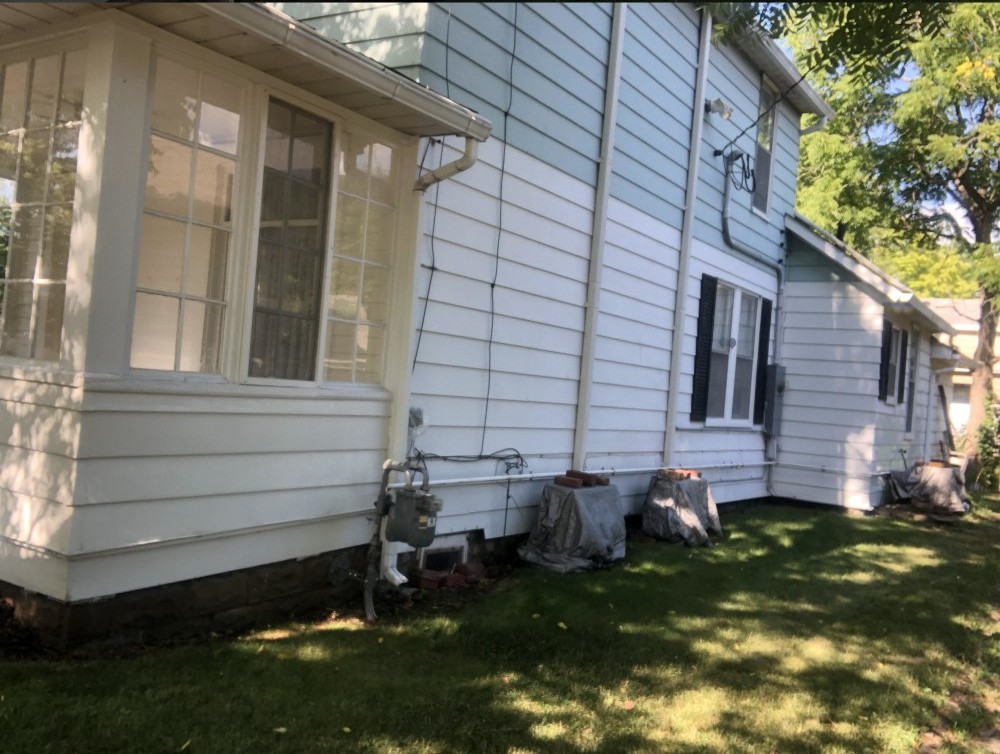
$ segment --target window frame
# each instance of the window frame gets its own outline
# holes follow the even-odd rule
[[[879,385],[879,400],[892,407],[896,407],[907,404],[907,390],[910,380],[911,360],[909,350],[910,331],[884,318],[880,362]]]
[[[74,122],[77,130],[76,149],[76,171],[71,187],[73,198],[70,204],[70,224],[68,228],[67,267],[65,277],[61,282],[52,278],[32,279],[33,289],[41,284],[49,287],[63,285],[63,310],[58,331],[58,344],[54,358],[29,357],[0,353],[0,366],[6,374],[12,369],[28,369],[54,373],[66,370],[71,359],[67,350],[67,322],[73,315],[66,309],[66,302],[70,299],[72,286],[69,272],[74,258],[72,235],[80,200],[78,182],[81,152],[80,148],[83,118],[82,112],[81,119],[60,124],[55,120],[49,125],[48,150],[46,159],[47,173],[45,194],[47,199],[41,203],[43,210],[52,205],[48,202],[49,185],[48,168],[51,164],[56,129]],[[15,44],[0,51],[0,68],[54,56],[63,61],[73,53],[82,53],[85,63],[81,95],[85,103],[91,64],[90,41],[85,32],[75,32],[62,38],[40,40],[21,45]],[[64,82],[62,67],[57,75],[60,96]],[[32,305],[34,323],[38,292],[33,290]],[[5,326],[6,311],[0,310],[0,329]],[[2,286],[8,286],[5,268]],[[18,203],[15,196],[11,206],[31,203]],[[17,131],[31,130],[22,125]],[[19,151],[16,162],[20,163],[22,155]],[[35,335],[29,332],[29,336],[34,343]],[[7,262],[11,259],[9,247]],[[23,144],[23,139],[19,137],[19,144]]]
[[[233,235],[226,279],[227,314],[222,331],[218,373],[132,369],[129,362],[135,307],[139,245],[144,202],[140,202],[135,222],[134,257],[122,375],[139,383],[162,382],[180,389],[187,384],[275,387],[292,388],[296,394],[383,395],[400,381],[400,366],[392,356],[401,344],[398,328],[407,326],[408,318],[397,300],[416,272],[409,255],[415,256],[419,232],[419,201],[410,195],[407,182],[416,168],[418,139],[367,119],[363,115],[276,80],[262,72],[151,29],[149,87],[152,83],[153,60],[161,56],[222,78],[233,79],[246,89],[237,165],[238,177],[232,205]],[[327,224],[322,270],[323,280],[314,379],[309,381],[249,377],[249,360],[257,254],[256,228],[260,218],[265,136],[267,125],[267,103],[274,97],[333,125],[333,143],[329,157],[330,183],[326,209],[331,220]],[[387,307],[380,377],[377,382],[327,381],[323,379],[332,241],[336,226],[341,136],[345,129],[389,146],[400,155],[395,190],[395,246],[386,278]],[[136,176],[137,188],[145,185],[147,154],[141,155],[141,172]],[[146,101],[144,127],[148,151],[150,94]]]
[[[255,114],[257,92],[253,81],[223,67],[218,70],[200,55],[187,56],[173,45],[154,44],[150,52],[143,126],[145,136],[140,162],[142,170],[138,183],[144,198],[139,202],[133,247],[133,269],[129,305],[129,317],[124,369],[131,378],[213,383],[226,382],[232,373],[233,355],[231,345],[235,329],[242,327],[236,316],[241,310],[239,298],[243,287],[239,275],[241,256],[246,253],[247,235],[245,221],[245,208],[252,194],[260,190],[258,182],[247,183],[248,166],[247,154],[260,148],[251,136],[252,126],[250,122]],[[208,74],[242,90],[243,106],[236,147],[232,194],[230,198],[230,235],[225,277],[222,294],[225,308],[218,344],[218,372],[204,372],[132,367],[131,352],[133,344],[137,295],[148,291],[140,291],[139,279],[143,225],[146,215],[163,218],[170,217],[156,210],[147,211],[145,197],[146,175],[153,133],[152,122],[156,70],[161,59],[194,69],[200,75]],[[190,226],[209,227],[188,217],[186,235],[190,235]],[[209,146],[208,150],[214,155],[219,151]],[[187,299],[182,289],[178,297]],[[196,138],[192,148],[199,149]],[[175,343],[175,355],[181,346]],[[186,245],[184,257],[190,250]]]
[[[732,306],[730,317],[730,345],[727,356],[727,364],[722,416],[713,416],[706,413],[705,426],[753,427],[755,397],[757,392],[758,361],[759,357],[758,348],[764,297],[734,284],[720,279],[717,284],[718,288],[724,287],[733,291]],[[742,300],[744,295],[752,297],[755,301],[755,311],[752,335],[750,341],[753,356],[751,361],[750,374],[751,378],[748,388],[748,414],[746,418],[733,417],[733,406],[736,390],[736,373],[739,344],[739,330]],[[717,300],[713,316],[713,323],[718,313]],[[709,402],[711,402],[711,381],[709,387]]]
[[[768,217],[771,207],[771,188],[773,184],[774,148],[780,99],[778,90],[763,73],[760,78],[757,131],[754,141],[754,190],[751,194],[750,203],[752,212],[764,218]],[[767,155],[767,179],[762,188],[758,180],[762,151]],[[768,123],[768,145],[765,149],[761,144],[761,124]],[[765,103],[769,103],[770,118],[764,119]],[[763,206],[757,206],[760,201]]]
[[[702,275],[691,399],[691,421],[709,427],[726,427],[752,429],[763,428],[767,362],[769,357],[771,321],[773,302],[762,294],[710,275]],[[713,345],[718,304],[717,292],[720,286],[733,292],[730,316],[730,345],[726,361],[725,394],[723,398],[722,415],[709,416],[710,397],[712,390],[712,358],[718,353]],[[756,301],[752,336],[749,340],[753,354],[750,366],[750,382],[747,388],[749,404],[746,418],[733,417],[733,409],[736,393],[736,373],[739,343],[738,335],[743,296],[753,297]]]

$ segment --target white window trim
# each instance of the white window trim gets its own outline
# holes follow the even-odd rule
[[[899,370],[903,328],[902,328],[890,322],[891,332],[891,337],[896,335],[896,344],[894,348],[891,345],[892,341],[890,339],[890,365],[895,365],[895,370],[891,378],[887,379],[887,393],[885,403],[891,406],[905,405],[905,394],[904,401],[900,402],[898,396]]]
[[[331,250],[334,237],[339,178],[337,167],[344,129],[357,131],[398,149],[404,162],[417,138],[395,132],[360,116],[226,58],[216,67],[215,55],[181,40],[161,37],[157,29],[148,32],[155,39],[150,59],[165,57],[179,63],[212,71],[213,75],[238,80],[246,89],[245,123],[241,124],[236,176],[238,191],[234,193],[231,257],[226,281],[227,313],[220,346],[220,372],[215,374],[130,368],[127,356],[132,337],[138,269],[137,257],[131,287],[124,378],[137,381],[166,381],[173,384],[228,384],[322,390],[322,395],[353,394],[360,390],[382,395],[394,371],[390,354],[391,333],[404,322],[397,323],[399,312],[389,299],[381,384],[326,381],[322,379],[326,340],[326,306],[330,283]],[[330,177],[327,226],[314,381],[249,377],[248,357],[252,332],[253,298],[257,259],[256,228],[260,215],[267,103],[273,97],[332,123],[334,136],[330,157]],[[403,185],[409,172],[403,165],[397,189],[397,239],[406,239],[407,243],[397,243],[387,282],[387,296],[397,289],[400,258],[405,256],[404,247],[417,244],[417,226],[410,222],[418,200],[410,196]],[[152,66],[143,128],[148,132],[152,95]],[[144,206],[139,203],[134,246],[137,254]],[[144,187],[147,154],[142,157],[138,187]]]
[[[754,403],[756,391],[758,353],[763,297],[759,294],[719,278],[717,285],[733,289],[734,293],[731,326],[731,333],[738,333],[740,305],[743,294],[752,296],[757,299],[757,303],[752,341],[753,355],[751,371],[750,394],[750,405],[747,419],[732,418],[732,405],[735,391],[736,351],[738,344],[734,344],[730,349],[727,365],[726,392],[723,417],[706,416],[704,423],[705,427],[753,429],[758,425],[753,424]]]
[[[761,73],[760,82],[760,88],[758,94],[758,119],[760,115],[760,101],[765,90],[769,90],[775,100],[771,116],[771,125],[770,146],[768,151],[769,161],[768,182],[764,210],[758,208],[755,203],[756,185],[755,191],[750,193],[750,206],[752,213],[765,220],[769,220],[769,216],[772,208],[772,202],[774,179],[773,170],[775,163],[775,147],[778,128],[778,118],[780,107],[780,92],[765,75]],[[758,142],[755,134],[754,144],[755,170]]]

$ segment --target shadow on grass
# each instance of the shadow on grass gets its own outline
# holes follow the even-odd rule
[[[911,751],[919,731],[931,725],[962,663],[996,661],[981,657],[1000,572],[1000,517],[991,512],[948,528],[787,509],[759,509],[727,518],[729,537],[713,550],[632,543],[625,566],[605,572],[563,576],[526,569],[480,604],[452,615],[369,626],[350,620],[264,632],[233,642],[159,652],[119,662],[0,664],[0,718],[7,751],[244,751],[555,752]]]

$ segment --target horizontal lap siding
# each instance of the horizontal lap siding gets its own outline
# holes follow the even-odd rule
[[[612,199],[609,206],[600,307],[597,319],[587,456],[587,468],[659,466],[663,453],[671,331],[676,284],[679,235],[676,229],[616,199]]]
[[[912,432],[905,432],[907,399],[895,405],[882,401],[877,402],[877,420],[878,428],[875,435],[875,464],[879,471],[899,470],[903,468],[903,459],[899,450],[905,451],[907,464],[911,465],[918,460],[943,457],[938,442],[943,435],[926,435],[925,431],[928,406],[928,382],[931,378],[928,336],[921,334],[919,339],[918,366]],[[914,354],[914,332],[910,329],[907,358],[908,366]],[[940,412],[936,386],[930,395],[931,409]],[[904,322],[899,321],[895,324],[906,326]],[[908,380],[906,391],[910,391]]]
[[[881,493],[878,479],[872,476],[881,335],[881,306],[854,284],[829,279],[829,267],[811,252],[797,252],[790,255],[791,268],[785,298],[786,311],[782,361],[786,368],[787,387],[782,396],[783,405],[778,464],[773,473],[775,495],[862,509],[877,504]]]
[[[70,550],[70,521],[77,474],[80,437],[80,406],[82,391],[73,375],[35,376],[30,370],[0,378],[0,530],[0,576],[6,581],[61,599],[66,597],[68,573],[65,555]]]
[[[386,453],[388,395],[379,391],[342,398],[268,397],[266,389],[249,388],[250,395],[240,395],[238,388],[216,395],[171,394],[158,385],[156,392],[119,392],[105,388],[86,392],[69,554],[73,556],[71,596],[75,600],[163,583],[364,543],[370,535],[369,515]],[[320,547],[308,531],[312,525],[328,530],[337,521],[338,533]],[[187,554],[198,552],[199,563],[186,562]]]
[[[415,321],[424,327],[412,340],[420,345],[411,381],[411,405],[423,408],[428,428],[417,439],[417,447],[425,452],[451,456],[479,454],[486,421],[485,453],[513,447],[523,454],[534,471],[565,470],[572,454],[593,216],[594,188],[508,144],[504,157],[501,143],[493,139],[482,146],[477,167],[427,192]],[[458,463],[430,461],[431,479],[464,478],[499,473],[496,460]],[[465,488],[452,490],[440,521],[451,528],[454,516],[476,518],[471,494]],[[487,485],[479,494],[491,498],[482,517],[504,504],[505,492],[501,486]],[[503,184],[502,231],[498,243],[500,164],[506,162]],[[448,161],[458,156],[457,142],[450,141],[442,160]],[[492,339],[491,359],[491,283],[494,273]],[[431,281],[432,228],[435,272]]]
[[[620,77],[619,100],[610,191],[613,198],[670,227],[673,236],[682,223],[692,118],[692,105],[697,57],[697,24],[685,9],[667,4],[630,4],[627,16]]]
[[[528,155],[592,186],[596,181],[611,21],[611,4],[518,3],[515,47],[515,4],[460,3],[451,5],[431,4],[422,61],[421,81],[489,118],[494,125],[493,135]],[[504,113],[510,109],[505,132]]]

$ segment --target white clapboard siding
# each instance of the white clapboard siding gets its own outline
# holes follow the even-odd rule
[[[839,281],[801,282],[793,280],[786,284],[784,337],[782,347],[782,361],[786,369],[778,463],[773,472],[773,492],[779,496],[857,508],[870,508],[878,503],[878,480],[873,478],[873,448],[876,435],[876,411],[882,323],[880,306],[853,284]]]
[[[485,452],[511,447],[525,455],[533,469],[565,468],[572,451],[580,368],[594,194],[592,187],[509,145],[504,156],[498,139],[483,144],[477,166],[427,194],[421,248],[422,269],[417,284],[416,323],[424,322],[412,378],[410,405],[424,409],[428,426],[416,441],[420,450],[447,456],[479,454],[485,417],[487,422]],[[478,473],[497,474],[495,461],[467,464],[432,461],[431,478],[466,478]],[[463,515],[469,505],[464,492],[454,491],[455,502],[440,518]],[[501,160],[505,161],[502,208],[499,200]],[[460,154],[450,141],[444,160],[455,159]],[[430,281],[432,245],[435,271]],[[491,283],[496,273],[496,282],[491,302]]]
[[[82,392],[80,375],[8,368],[0,379],[0,579],[61,599],[66,598],[68,571],[65,555],[70,549],[70,524],[81,433],[80,409]]]

